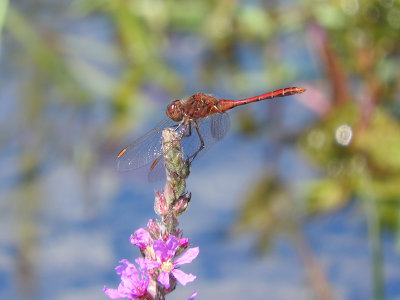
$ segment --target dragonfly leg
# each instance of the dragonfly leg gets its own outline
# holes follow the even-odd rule
[[[186,121],[182,121],[174,130],[174,131],[178,132],[179,128],[180,129],[183,125],[184,127],[181,132],[181,137],[183,138],[191,136],[191,122]]]
[[[176,125],[176,129],[175,127],[174,131],[178,131],[179,128],[186,124],[183,120],[182,123],[181,121],[177,127]]]
[[[183,131],[182,137],[187,137],[191,136],[191,123],[190,121],[187,125],[186,123],[186,126]]]
[[[200,145],[198,149],[195,153],[191,155],[188,159],[191,163],[200,152],[200,151],[204,149],[205,145],[204,141],[201,134],[199,127],[196,121],[192,120],[194,126],[198,135],[200,141]]]
[[[195,127],[197,133],[200,140],[201,145],[200,145],[199,149],[202,150],[204,148],[205,144],[203,139],[198,125],[196,121],[193,120],[193,123]]]

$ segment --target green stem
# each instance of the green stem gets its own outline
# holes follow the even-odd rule
[[[381,240],[381,231],[379,219],[378,210],[376,199],[372,198],[367,199],[367,214],[369,229],[369,237],[371,248],[372,269],[373,287],[373,299],[378,300],[382,300],[385,298],[384,293],[384,285],[383,262],[383,256]]]
[[[186,184],[186,179],[189,175],[190,167],[187,161],[185,161],[181,142],[182,137],[174,130],[170,128],[165,128],[162,133],[162,148],[164,153],[164,157],[167,181],[163,193],[167,203],[167,207],[165,215],[163,217],[163,222],[167,228],[167,232],[172,233],[179,223],[178,222],[177,216],[185,210],[190,200],[190,197],[185,196]]]
[[[384,288],[383,256],[381,237],[381,229],[379,215],[379,210],[378,201],[373,190],[372,186],[372,182],[367,173],[361,183],[361,196],[364,200],[366,207],[366,213],[368,225],[368,231],[371,253],[372,275],[373,300],[381,300],[385,299]]]
[[[167,180],[167,186],[164,193],[166,198],[169,205],[171,205],[173,201],[176,201],[178,197],[184,193],[186,188],[186,179],[189,174],[189,167],[187,163],[184,158],[183,150],[181,144],[181,137],[175,130],[168,128],[163,130],[162,136],[163,136],[163,146],[165,164]]]

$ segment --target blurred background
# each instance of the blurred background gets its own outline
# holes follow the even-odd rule
[[[167,299],[187,299],[194,289],[202,299],[400,299],[400,123],[400,2],[396,0],[306,0],[302,1],[222,0],[193,1],[187,0],[0,0],[0,299],[108,299],[102,292],[103,285],[116,288],[120,280],[113,269],[123,257],[132,261],[140,254],[129,242],[129,235],[155,216],[153,209],[154,191],[162,188],[164,182],[148,183],[136,172],[121,173],[116,170],[115,157],[120,150],[164,118],[166,105],[172,100],[183,98],[200,91],[228,99],[238,99],[289,86],[307,87],[306,93],[268,102],[253,103],[231,111],[231,128],[227,136],[194,162],[187,189],[192,193],[191,206],[181,218],[181,227],[193,245],[200,247],[200,256],[191,264],[183,267],[183,271],[197,275],[196,281],[173,292]]]

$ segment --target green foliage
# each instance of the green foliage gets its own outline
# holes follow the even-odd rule
[[[396,208],[400,198],[400,189],[398,185],[400,177],[400,135],[400,126],[397,120],[383,109],[378,107],[373,110],[367,121],[354,103],[347,103],[332,111],[328,117],[309,130],[300,140],[301,146],[311,160],[319,166],[327,177],[316,180],[309,190],[309,204],[311,212],[328,211],[339,207],[347,203],[355,196],[363,198],[364,188],[362,182],[368,182],[377,200],[382,203],[382,207],[386,207],[392,201],[396,212],[386,209],[381,209],[380,217],[385,224],[393,224],[393,215],[398,213]],[[344,121],[353,127],[353,140],[347,148],[336,142],[334,132]]]
[[[0,42],[1,40],[1,38],[4,22],[7,11],[8,5],[8,0],[0,0]],[[1,46],[1,43],[0,44]]]
[[[393,101],[398,98],[400,83],[399,71],[400,65],[400,19],[393,17],[400,14],[400,1],[371,1],[304,1],[302,7],[303,17],[299,22],[304,25],[308,23],[309,45],[316,60],[325,72],[320,81],[326,88],[331,90],[331,95],[325,94],[324,100],[331,105],[314,124],[299,134],[297,145],[301,151],[320,172],[319,178],[302,185],[301,198],[305,201],[308,214],[328,213],[344,206],[355,199],[366,200],[367,194],[376,201],[378,218],[382,224],[394,230],[399,230],[400,202],[400,144],[399,105]],[[352,140],[348,146],[339,145],[334,137],[338,127],[345,124],[352,128]],[[246,130],[251,133],[264,131],[269,128],[256,129],[254,119],[243,118]],[[263,199],[274,196],[274,189],[266,183]],[[260,185],[265,184],[265,180],[261,177],[253,187],[256,191]],[[247,198],[246,203],[254,203],[252,194]],[[310,103],[314,101],[312,94],[308,94]],[[243,209],[250,212],[249,207],[245,204]],[[255,216],[258,209],[252,209]],[[260,220],[258,226],[265,222]],[[299,198],[299,194],[291,196]]]
[[[379,107],[373,110],[370,122],[366,128],[360,129],[360,135],[356,137],[356,147],[358,151],[365,154],[371,166],[370,169],[375,170],[374,173],[392,175],[400,175],[400,135],[398,134],[400,131],[400,126],[397,120],[391,116],[384,110]]]
[[[348,191],[345,187],[344,183],[338,180],[330,178],[318,180],[311,184],[309,188],[308,202],[309,208],[308,208],[310,213],[323,213],[330,212],[341,207],[348,202],[349,196]]]

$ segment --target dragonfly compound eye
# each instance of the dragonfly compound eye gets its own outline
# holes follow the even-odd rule
[[[180,100],[174,100],[168,107],[166,113],[168,117],[174,121],[178,122],[182,120],[183,118],[182,108],[182,104]]]

